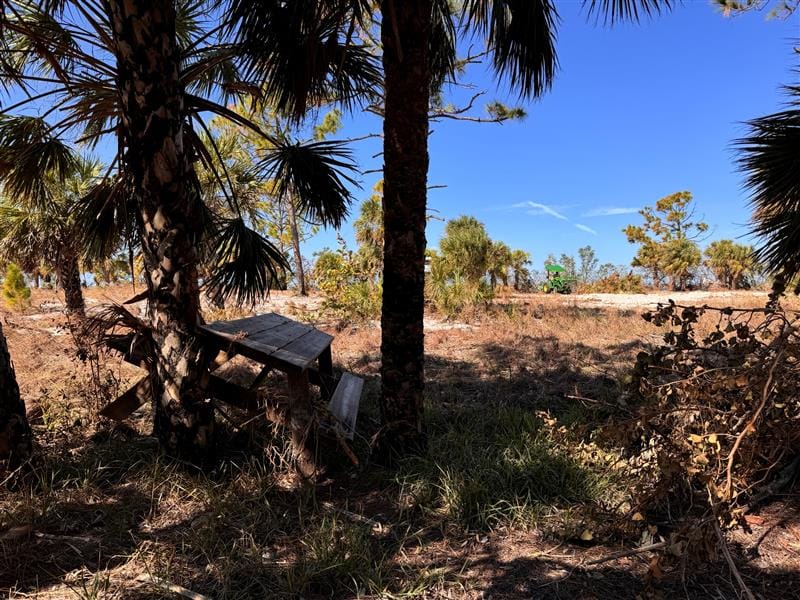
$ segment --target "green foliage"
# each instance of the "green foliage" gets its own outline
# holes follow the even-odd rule
[[[324,310],[346,320],[371,320],[380,316],[382,287],[380,281],[362,269],[361,264],[352,251],[348,250],[344,241],[340,237],[337,251],[326,249],[318,253],[314,267],[313,277],[318,289],[325,297]]]
[[[443,514],[447,520],[463,527],[489,529],[502,525],[532,526],[543,511],[568,503],[578,503],[594,499],[602,494],[607,482],[560,449],[543,426],[542,420],[525,409],[507,407],[461,409],[457,412],[433,411],[429,424],[431,443],[426,458],[406,463],[398,477],[402,499],[413,510]]]
[[[527,115],[526,111],[520,107],[509,107],[498,101],[494,101],[487,104],[485,108],[487,113],[491,118],[500,122],[508,120],[523,120]]]
[[[513,271],[513,286],[515,290],[528,289],[532,286],[531,277],[531,273],[528,267],[531,263],[531,258],[530,254],[522,250],[517,249],[512,251],[511,256],[511,267]]]
[[[93,264],[93,274],[95,282],[99,285],[113,285],[131,276],[129,258],[123,254],[118,254],[101,261],[95,261]]]
[[[447,222],[444,234],[439,244],[441,255],[437,258],[442,261],[442,273],[450,276],[458,274],[470,282],[477,283],[486,273],[489,261],[489,253],[492,243],[483,224],[473,217],[469,216],[462,216]]]
[[[493,296],[491,287],[484,280],[470,281],[459,273],[447,274],[445,264],[440,257],[435,256],[431,264],[431,271],[426,280],[426,296],[434,305],[437,311],[450,319],[458,317],[467,311],[487,307]]]
[[[700,265],[701,254],[696,241],[708,228],[707,224],[694,218],[694,207],[691,193],[685,191],[672,194],[658,200],[654,207],[647,206],[640,211],[645,223],[641,225],[629,225],[623,230],[629,242],[640,246],[632,262],[632,266],[641,267],[648,272],[654,285],[660,285],[666,275],[670,278],[673,289],[684,289],[691,278],[693,269]]]
[[[77,158],[71,163],[72,170],[59,173],[50,172],[44,175],[39,183],[41,196],[36,197],[12,196],[10,186],[3,187],[7,193],[0,196],[0,256],[16,262],[29,272],[35,270],[43,263],[53,268],[61,255],[79,256],[87,251],[87,238],[78,218],[81,203],[103,168],[100,162],[86,158]]]
[[[508,245],[500,241],[491,241],[487,258],[487,269],[490,280],[491,287],[494,291],[498,278],[504,286],[508,286],[508,277],[512,262],[512,252]]]
[[[752,246],[743,245],[727,239],[712,242],[705,251],[706,258],[705,263],[713,272],[716,277],[722,284],[730,289],[738,289],[750,287],[750,279],[758,270]]]
[[[426,296],[433,303],[437,310],[448,318],[453,318],[470,309],[486,306],[492,297],[492,287],[484,281],[490,262],[493,245],[482,223],[470,216],[462,216],[448,222],[445,227],[444,235],[440,241],[440,253],[430,251],[430,271],[426,279]],[[510,251],[506,257],[508,246],[493,246],[499,262],[510,262]],[[495,274],[503,270],[499,265],[494,264]]]
[[[359,245],[356,257],[365,273],[370,276],[377,278],[381,276],[383,268],[383,243],[384,239],[382,199],[383,185],[382,179],[374,186],[372,196],[362,203],[359,218],[352,224],[356,241]]]
[[[8,307],[15,310],[22,310],[30,306],[31,289],[26,285],[23,273],[17,264],[13,263],[8,263],[3,284],[3,296]]]

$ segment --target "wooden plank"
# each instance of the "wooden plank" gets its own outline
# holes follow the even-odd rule
[[[322,355],[330,346],[334,338],[327,333],[311,328],[306,334],[294,340],[281,348],[282,350],[296,354],[305,358],[312,362]]]
[[[276,349],[281,348],[290,343],[307,334],[312,329],[300,323],[288,321],[275,327],[247,336],[243,342],[246,343],[251,341],[275,347]]]
[[[279,364],[283,363],[283,370],[297,369],[305,370],[329,347],[333,337],[310,326],[273,313],[232,321],[219,321],[199,328],[211,337],[224,340],[242,354],[264,364],[271,358]]]
[[[199,327],[203,330],[231,335],[235,335],[242,332],[247,333],[246,337],[250,337],[278,326],[290,321],[288,318],[273,313],[229,321],[219,321]]]
[[[150,379],[149,375],[141,379],[129,389],[102,409],[99,414],[105,417],[119,421],[124,419],[152,398]]]
[[[358,409],[364,381],[359,377],[347,372],[344,372],[332,396],[327,409],[337,418],[341,425],[342,431],[346,438],[352,440],[354,436]]]

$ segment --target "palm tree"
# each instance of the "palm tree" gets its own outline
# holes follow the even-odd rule
[[[756,268],[752,246],[740,244],[728,239],[714,241],[707,247],[704,253],[706,257],[705,265],[712,270],[715,276],[722,284],[730,289],[737,289],[746,286],[748,276],[755,272]]]
[[[149,334],[156,352],[150,380],[153,395],[156,433],[167,450],[196,461],[206,458],[213,448],[214,418],[205,390],[205,357],[196,328],[200,320],[198,269],[202,254],[214,268],[204,283],[211,294],[251,303],[265,293],[286,263],[271,243],[248,227],[232,189],[227,190],[231,216],[217,213],[203,203],[195,163],[217,170],[218,180],[226,181],[225,169],[214,165],[215,145],[203,145],[199,133],[207,130],[205,115],[219,115],[268,138],[253,122],[224,106],[228,99],[249,96],[276,103],[293,94],[295,85],[306,84],[305,102],[292,113],[298,118],[319,98],[334,96],[349,101],[373,84],[376,72],[367,53],[344,49],[349,42],[337,42],[331,19],[313,19],[303,47],[308,48],[313,35],[324,52],[314,63],[314,71],[299,67],[276,75],[259,64],[291,60],[297,39],[283,39],[284,45],[247,53],[236,39],[248,30],[248,19],[257,4],[222,6],[179,0],[71,0],[31,2],[4,0],[0,44],[0,75],[4,84],[29,92],[21,103],[5,108],[0,127],[0,177],[10,195],[28,194],[39,185],[39,173],[50,172],[63,181],[75,159],[67,138],[94,146],[110,135],[119,150],[103,180],[89,194],[86,203],[98,229],[122,229],[132,222],[143,259],[148,292]],[[263,173],[277,182],[277,194],[284,198],[290,188],[299,192],[298,202],[323,224],[338,226],[346,213],[350,195],[343,182],[343,172],[353,168],[347,150],[336,141],[299,145],[272,138],[272,151],[259,159]],[[51,107],[38,117],[11,116],[14,111],[46,98]],[[275,2],[276,12],[294,12],[294,3]],[[227,15],[216,23],[214,15]]]
[[[508,285],[508,274],[512,261],[512,252],[508,245],[501,241],[492,241],[489,248],[487,259],[487,270],[490,280],[490,285],[493,292],[496,288],[497,280],[500,279],[505,287]]]
[[[383,182],[379,181],[374,187],[374,193],[362,203],[358,219],[353,224],[354,235],[358,246],[357,258],[363,270],[375,278],[380,277],[383,270],[383,247],[384,243],[383,222],[383,201],[382,196]]]
[[[18,262],[28,271],[36,269],[41,262],[54,265],[59,283],[64,291],[66,313],[83,317],[85,305],[81,287],[79,258],[85,252],[82,247],[83,231],[77,216],[82,199],[100,175],[101,165],[95,161],[81,159],[75,162],[73,171],[60,183],[52,174],[45,174],[43,187],[36,189],[46,196],[40,198],[18,197],[15,202],[8,197],[0,197],[0,255],[6,260]]]
[[[525,280],[531,276],[527,266],[531,264],[530,254],[522,250],[518,249],[511,252],[511,267],[514,273],[513,286],[516,291],[520,291],[520,281]]]
[[[737,142],[740,153],[739,165],[746,176],[745,182],[751,193],[750,200],[753,210],[753,231],[763,239],[756,251],[756,257],[770,272],[783,275],[780,281],[788,281],[800,272],[800,86],[788,86],[786,90],[790,99],[785,110],[749,121],[749,131],[747,136]]]

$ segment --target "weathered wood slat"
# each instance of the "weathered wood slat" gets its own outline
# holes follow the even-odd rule
[[[328,406],[329,411],[337,418],[341,425],[342,432],[346,438],[352,440],[354,436],[359,404],[363,386],[363,379],[345,371],[342,376],[332,396]]]
[[[204,332],[212,337],[222,338],[238,348],[241,354],[258,361],[270,357],[300,369],[306,369],[329,347],[333,337],[303,323],[296,322],[271,312],[270,314],[232,321],[212,323],[201,327]],[[245,347],[250,352],[244,352]]]
[[[125,419],[152,398],[150,379],[148,375],[141,379],[129,389],[102,409],[99,414],[105,417],[119,421]]]
[[[299,355],[312,361],[317,359],[332,343],[333,337],[326,333],[312,328],[310,328],[304,335],[297,338],[280,349]]]
[[[245,341],[254,341],[277,348],[280,348],[292,342],[308,333],[312,329],[302,324],[293,322],[286,322],[271,329],[254,334],[248,335]]]
[[[287,318],[273,313],[229,321],[219,321],[199,327],[205,330],[210,330],[235,335],[241,332],[245,332],[248,338],[274,328],[291,321]]]

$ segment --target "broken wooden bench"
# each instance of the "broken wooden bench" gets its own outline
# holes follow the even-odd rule
[[[353,440],[363,380],[347,371],[337,378],[334,373],[331,352],[332,336],[313,327],[273,313],[229,321],[219,321],[198,327],[210,354],[216,358],[209,364],[209,392],[215,400],[234,406],[252,410],[260,408],[257,389],[264,384],[270,371],[274,369],[286,373],[288,382],[291,419],[309,419],[313,411],[310,396],[310,384],[318,385],[322,397],[327,401],[328,410],[335,419],[336,434]],[[124,419],[150,399],[149,376],[144,378],[100,411],[101,415],[118,420]],[[261,365],[262,369],[247,388],[230,382],[215,374],[214,370],[238,354]],[[125,360],[145,369],[149,368],[148,358],[136,349],[136,337],[133,333],[109,337],[106,342],[111,348],[120,352]]]

